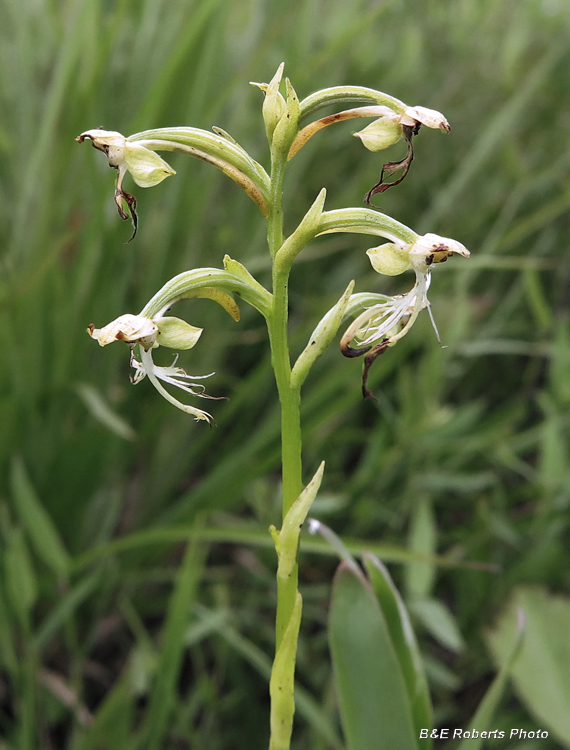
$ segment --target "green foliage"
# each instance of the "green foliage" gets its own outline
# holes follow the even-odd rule
[[[403,548],[410,542],[415,566],[431,550],[455,562],[475,560],[499,567],[502,575],[463,567],[406,567],[407,594],[420,593],[451,613],[466,646],[455,652],[435,641],[427,617],[412,614],[433,695],[436,726],[466,726],[495,672],[481,637],[517,584],[536,584],[555,592],[569,589],[570,425],[568,263],[568,82],[570,10],[562,0],[488,0],[353,2],[310,0],[244,3],[74,0],[58,3],[5,0],[0,7],[0,142],[1,332],[0,399],[0,575],[0,736],[7,747],[128,748],[138,741],[133,729],[143,726],[181,566],[180,548],[193,528],[211,547],[187,622],[184,649],[177,640],[177,677],[170,676],[171,714],[161,741],[164,747],[265,748],[274,561],[266,528],[277,521],[278,414],[263,330],[257,317],[243,307],[239,325],[205,300],[181,303],[181,315],[205,329],[201,341],[180,360],[191,373],[216,373],[210,392],[231,397],[212,406],[216,424],[211,430],[166,405],[146,382],[131,387],[124,352],[98,348],[84,332],[89,322],[101,326],[126,311],[135,312],[173,275],[197,266],[221,266],[226,252],[265,282],[268,269],[258,207],[218,171],[177,154],[171,160],[178,174],[150,191],[138,190],[140,230],[133,244],[112,203],[113,174],[94,151],[73,141],[85,128],[100,124],[126,133],[169,125],[223,126],[267,167],[267,150],[259,131],[262,94],[244,81],[268,81],[282,59],[301,98],[320,87],[356,82],[443,111],[453,127],[450,136],[421,131],[411,172],[403,184],[380,197],[380,208],[418,231],[440,231],[463,242],[473,252],[469,264],[450,263],[439,269],[429,297],[444,345],[440,350],[426,319],[374,366],[368,383],[379,402],[361,401],[359,363],[341,359],[334,345],[317,361],[304,386],[303,430],[309,474],[325,458],[328,472],[314,512],[357,544],[410,564]],[[332,568],[322,546],[310,540],[299,559],[305,618],[299,644],[296,749],[339,747],[324,624]],[[318,321],[356,278],[355,292],[400,293],[402,279],[379,279],[366,260],[367,238],[336,235],[317,238],[293,268],[291,327],[294,357],[302,352]],[[328,211],[357,203],[379,176],[382,158],[364,150],[347,122],[316,135],[291,162],[292,183],[285,196],[291,231],[325,185]],[[533,712],[517,681],[496,712],[497,726],[534,726]],[[426,499],[433,511],[432,530],[419,508]],[[205,527],[194,526],[196,514],[206,510]]]
[[[382,609],[365,577],[352,566],[343,561],[336,574],[332,594],[329,637],[344,731],[349,750],[385,750],[396,747],[402,750],[415,750],[418,746],[406,684]]]
[[[516,643],[516,631],[513,627],[518,613],[524,615],[525,631],[522,647],[512,669],[512,674],[515,690],[536,720],[554,735],[562,746],[569,747],[568,733],[570,692],[570,665],[568,640],[566,635],[570,626],[570,602],[568,597],[551,596],[541,587],[521,587],[516,588],[507,606],[503,611],[494,629],[487,636],[496,662],[501,669],[508,665],[510,656]]]

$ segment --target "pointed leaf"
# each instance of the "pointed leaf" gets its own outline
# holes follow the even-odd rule
[[[436,537],[437,531],[432,506],[428,498],[420,498],[414,509],[409,535],[409,549],[430,556],[436,553]],[[435,565],[425,562],[413,562],[406,565],[405,591],[409,597],[425,598],[431,596],[435,573]]]
[[[405,681],[411,708],[416,737],[420,738],[420,729],[433,727],[433,720],[430,697],[422,659],[407,610],[386,568],[377,557],[368,553],[363,553],[363,562],[385,618],[388,629]],[[433,745],[430,737],[418,740],[419,747],[426,750]]]
[[[28,477],[22,460],[15,460],[12,466],[11,485],[13,499],[16,510],[36,553],[51,569],[58,576],[64,576],[68,569],[68,556],[53,522],[43,506]]]
[[[375,595],[365,578],[343,562],[338,568],[334,581],[329,626],[329,637],[343,725],[349,750],[418,750],[414,727],[404,677],[390,637],[389,630]]]
[[[413,599],[409,604],[410,611],[417,617],[432,636],[444,646],[452,651],[458,653],[464,649],[464,642],[453,615],[450,611],[443,603],[438,600],[429,598]]]

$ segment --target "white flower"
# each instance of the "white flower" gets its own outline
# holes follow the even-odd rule
[[[206,378],[212,375],[198,376],[189,375],[181,368],[176,366],[177,354],[172,366],[165,367],[159,366],[154,363],[151,352],[161,344],[170,348],[190,349],[197,343],[202,331],[177,318],[157,316],[153,319],[139,315],[125,314],[101,329],[97,329],[91,324],[87,332],[103,346],[118,340],[126,342],[131,347],[131,356],[130,363],[135,372],[131,379],[134,384],[138,384],[147,376],[154,386],[164,398],[181,410],[192,415],[196,421],[211,421],[211,415],[204,411],[178,401],[165,389],[159,381],[173,385],[195,396],[214,399],[203,391],[203,386],[189,381]],[[134,347],[139,346],[139,360],[134,352]]]
[[[448,133],[451,129],[447,120],[440,112],[424,107],[407,107],[403,113],[399,114],[389,110],[361,131],[353,134],[360,138],[366,148],[372,151],[379,151],[398,142],[403,135],[408,147],[406,156],[399,161],[385,163],[382,169],[380,180],[365,196],[365,201],[369,206],[372,196],[400,183],[406,176],[414,156],[412,141],[413,136],[417,135],[421,126],[438,129]],[[386,182],[384,178],[402,170],[401,176],[393,182]]]
[[[428,309],[438,340],[439,335],[431,314],[427,293],[431,280],[431,270],[434,264],[444,262],[454,253],[469,257],[469,252],[460,242],[429,233],[417,238],[413,244],[407,246],[391,243],[367,250],[373,268],[381,274],[396,275],[408,269],[415,270],[416,281],[412,289],[405,295],[396,296],[364,310],[348,328],[341,341],[341,350],[348,356],[354,356],[367,352],[374,343],[379,342],[385,348],[394,344],[408,332],[422,309]],[[367,347],[363,351],[353,350],[349,345],[353,339],[359,347]]]
[[[382,116],[354,135],[361,139],[366,148],[372,151],[382,150],[398,142],[406,133],[405,128],[412,129],[416,135],[420,126],[424,125],[433,129],[439,129],[445,132],[450,132],[451,128],[445,117],[438,111],[419,106],[415,107],[408,107],[401,115],[385,107],[377,107],[378,111],[383,110]]]
[[[348,357],[356,354],[349,345],[352,340],[360,347],[365,349],[357,354],[362,354],[369,350],[373,344],[378,342],[390,346],[405,335],[414,323],[421,309],[429,306],[427,294],[431,280],[430,272],[422,274],[416,272],[416,282],[414,286],[407,294],[395,296],[383,302],[368,308],[359,315],[348,328],[341,340],[341,349]]]
[[[188,375],[181,367],[175,367],[178,355],[176,355],[172,366],[165,367],[159,366],[154,363],[151,352],[141,347],[140,351],[141,361],[137,359],[132,351],[130,363],[136,372],[132,377],[132,381],[135,385],[143,380],[147,376],[153,385],[164,398],[178,408],[187,413],[192,415],[196,421],[205,421],[209,422],[212,418],[209,413],[178,401],[161,385],[160,380],[175,386],[195,396],[214,399],[203,391],[203,386],[186,382],[195,379],[209,378],[212,374],[201,376]],[[200,388],[197,392],[194,388]]]
[[[169,176],[176,174],[170,165],[153,151],[138,143],[129,141],[119,132],[100,129],[92,129],[84,132],[75,139],[81,144],[86,138],[92,140],[93,146],[107,155],[110,166],[116,168],[118,172],[115,194],[115,201],[121,218],[127,219],[128,215],[124,212],[122,200],[126,201],[134,227],[133,240],[137,229],[136,198],[124,190],[122,185],[125,174],[128,170],[139,187],[151,187],[158,184]]]

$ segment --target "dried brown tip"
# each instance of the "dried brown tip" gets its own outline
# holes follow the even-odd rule
[[[381,343],[374,346],[366,356],[364,362],[364,367],[362,377],[362,392],[364,398],[370,398],[377,401],[376,397],[372,393],[367,387],[367,382],[370,369],[376,359],[388,349],[389,339],[385,339]]]
[[[128,244],[133,240],[137,233],[138,227],[138,216],[136,212],[136,207],[137,203],[136,199],[133,195],[128,193],[121,188],[117,187],[115,191],[115,202],[117,206],[120,217],[124,220],[131,218],[133,226],[133,233],[129,240],[124,244]],[[126,202],[129,212],[128,214],[123,210],[122,199]]]
[[[373,347],[367,346],[359,349],[355,349],[351,347],[347,344],[341,344],[340,348],[343,355],[348,358],[355,358],[361,356],[367,352]]]

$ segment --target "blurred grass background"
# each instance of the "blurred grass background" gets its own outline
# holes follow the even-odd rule
[[[217,425],[209,430],[166,404],[146,381],[135,389],[128,382],[128,354],[121,346],[100,349],[84,334],[87,324],[103,325],[124,312],[136,312],[169,277],[191,267],[219,265],[227,252],[265,282],[268,272],[263,223],[254,204],[219,172],[176,154],[169,160],[178,175],[150,191],[137,190],[141,228],[133,243],[113,204],[113,176],[101,154],[72,140],[83,130],[100,126],[127,134],[162,125],[222,126],[267,166],[260,93],[248,81],[269,81],[281,60],[300,97],[332,84],[366,85],[445,113],[453,128],[449,137],[424,129],[416,140],[416,158],[406,181],[380,199],[381,209],[415,229],[459,239],[473,254],[435,269],[430,298],[445,348],[439,348],[426,316],[370,373],[378,404],[360,399],[361,362],[344,360],[333,346],[314,368],[303,391],[306,479],[325,458],[328,470],[313,513],[344,537],[499,565],[501,573],[407,562],[391,567],[415,614],[440,726],[465,727],[495,670],[483,638],[516,586],[529,583],[562,594],[569,586],[570,423],[569,232],[570,184],[570,8],[564,0],[351,0],[250,0],[229,4],[214,0],[3,0],[0,6],[0,164],[1,304],[0,443],[2,570],[0,596],[0,746],[3,750],[135,748],[264,748],[268,740],[267,672],[273,643],[274,558],[265,529],[278,519],[279,473],[278,413],[263,321],[243,306],[239,325],[206,300],[179,305],[179,313],[206,329],[198,346],[180,360],[195,375],[215,371],[207,390],[231,400],[210,403]],[[342,748],[326,643],[327,597],[336,562],[329,556],[302,554],[301,571],[305,608],[298,672],[300,688],[294,748]],[[300,352],[315,324],[355,277],[357,290],[396,293],[409,287],[410,278],[379,278],[363,253],[373,243],[360,235],[317,238],[295,266],[291,285],[293,354]],[[351,133],[360,128],[349,122],[318,134],[291,163],[286,192],[286,229],[292,230],[322,186],[328,187],[327,209],[361,204],[363,194],[377,181],[384,156],[367,153]],[[531,709],[510,692],[503,701],[497,727],[534,727]],[[126,536],[124,545],[93,553],[100,545]],[[552,739],[540,741],[541,750],[558,747]]]

